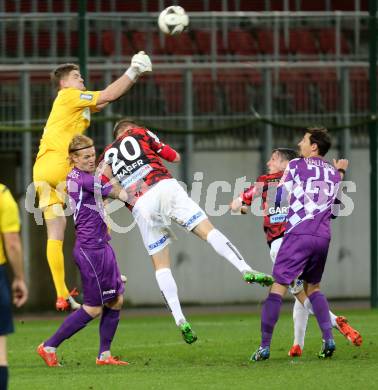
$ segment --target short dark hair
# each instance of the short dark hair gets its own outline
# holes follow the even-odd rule
[[[60,87],[60,80],[61,80],[68,75],[71,71],[75,70],[79,71],[80,70],[78,65],[71,63],[66,63],[58,66],[51,72],[50,77],[54,87],[57,89],[61,88]]]
[[[298,153],[294,150],[289,148],[277,148],[272,151],[272,155],[274,153],[278,153],[283,160],[289,161],[291,160],[299,157]]]
[[[120,134],[122,130],[124,130],[125,127],[132,126],[139,126],[133,119],[129,118],[123,118],[117,122],[116,123],[114,126],[113,131],[113,139],[117,139]]]
[[[318,151],[320,156],[325,156],[329,150],[332,144],[331,138],[329,134],[327,129],[324,127],[315,127],[311,128],[306,128],[305,132],[310,134],[309,140],[310,139],[310,144],[316,144],[318,147]]]

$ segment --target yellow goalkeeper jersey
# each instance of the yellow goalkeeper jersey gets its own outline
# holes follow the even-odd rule
[[[0,183],[0,248],[0,265],[6,263],[6,258],[3,245],[3,233],[12,233],[20,231],[20,225],[19,212],[17,204],[8,188],[4,185]]]
[[[100,91],[83,91],[73,88],[64,88],[58,92],[58,94],[54,101],[53,106],[45,127],[43,135],[41,139],[37,159],[48,151],[54,151],[64,155],[68,155],[68,146],[74,135],[83,133],[88,127],[90,123],[91,112],[95,112],[98,98]]]

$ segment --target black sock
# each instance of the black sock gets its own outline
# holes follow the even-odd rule
[[[7,389],[8,377],[8,367],[6,366],[0,366],[0,390],[5,390]]]

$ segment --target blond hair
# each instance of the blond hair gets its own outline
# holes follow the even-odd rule
[[[68,147],[68,155],[69,155],[68,159],[70,164],[74,164],[73,157],[73,156],[77,156],[77,152],[83,149],[85,149],[94,146],[94,142],[91,138],[84,135],[79,134],[74,136],[70,143]]]

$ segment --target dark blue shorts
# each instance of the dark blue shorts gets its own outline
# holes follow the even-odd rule
[[[11,293],[5,265],[0,265],[0,336],[6,335],[14,332],[14,328],[13,324],[12,313]]]

